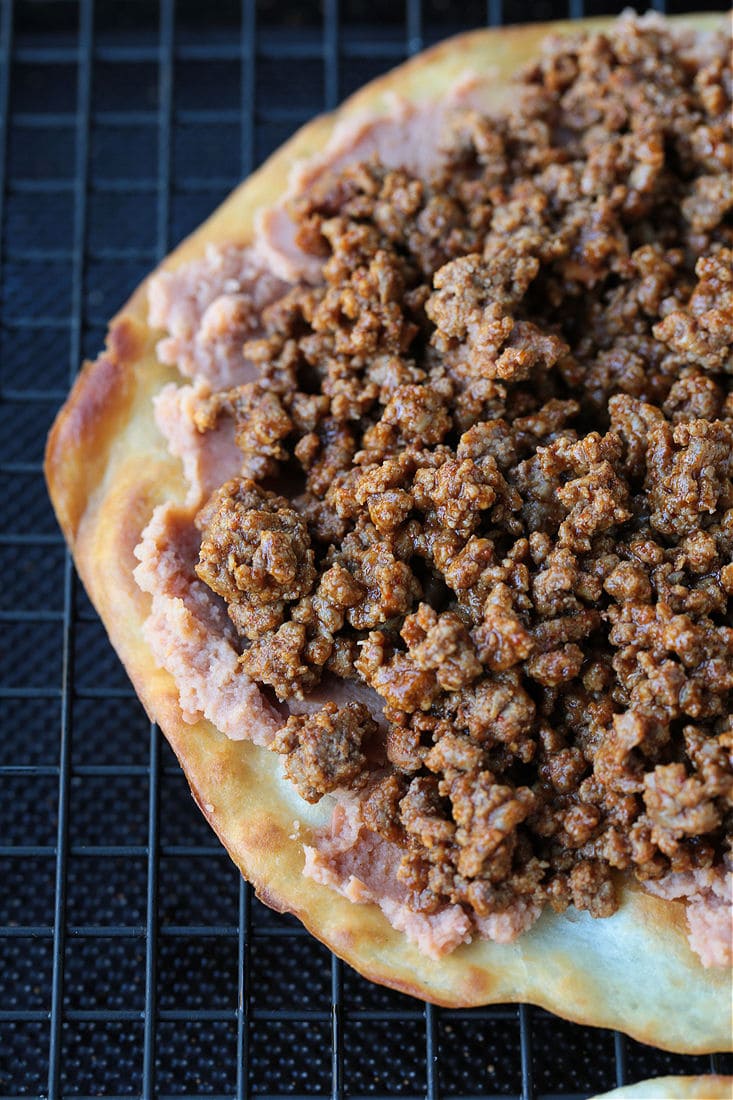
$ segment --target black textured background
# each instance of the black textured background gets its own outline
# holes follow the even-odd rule
[[[0,1095],[5,1096],[306,1096],[578,1098],[646,1075],[710,1070],[711,1059],[674,1057],[603,1031],[579,1028],[534,1009],[508,1007],[462,1012],[439,1011],[369,984],[335,960],[292,919],[271,913],[254,899],[199,816],[170,751],[146,719],[71,568],[45,493],[40,466],[45,435],[81,358],[100,350],[106,321],[159,257],[203,219],[239,180],[306,120],[423,45],[481,23],[582,15],[583,4],[422,3],[405,0],[324,0],[324,4],[263,2],[0,0],[0,649]],[[589,15],[622,7],[601,1],[584,6]],[[730,1058],[714,1064],[731,1072]]]

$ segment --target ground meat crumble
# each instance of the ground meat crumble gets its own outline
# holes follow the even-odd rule
[[[259,380],[210,397],[198,414],[202,433],[230,416],[243,457],[242,476],[220,487],[197,518],[202,540],[197,575],[224,599],[241,641],[241,665],[285,703],[302,697],[327,674],[360,680],[380,695],[385,713],[381,740],[371,713],[356,703],[291,717],[273,744],[298,791],[311,802],[338,788],[357,792],[366,826],[404,851],[399,874],[414,910],[431,913],[450,902],[483,919],[519,902],[611,914],[616,906],[612,871],[628,869],[642,881],[709,868],[724,861],[733,808],[733,631],[729,612],[733,583],[733,311],[730,86],[724,38],[696,53],[661,22],[624,20],[608,33],[549,40],[500,117],[459,110],[449,119],[437,168],[429,180],[369,160],[319,182],[291,205],[299,249],[323,262],[321,285],[294,286],[261,312],[261,333],[243,346]]]

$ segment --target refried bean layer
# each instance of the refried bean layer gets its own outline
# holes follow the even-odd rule
[[[729,613],[733,585],[733,312],[730,84],[725,36],[695,44],[659,23],[624,20],[608,33],[549,40],[500,116],[458,109],[448,118],[435,171],[425,179],[371,160],[318,180],[289,207],[300,251],[323,266],[319,285],[294,285],[260,311],[260,335],[242,347],[259,378],[201,401],[195,418],[202,434],[230,418],[242,456],[241,475],[220,487],[200,512],[199,578],[225,601],[241,647],[240,668],[284,703],[304,696],[327,676],[361,681],[382,697],[384,726],[359,701],[292,716],[273,742],[289,778],[309,802],[335,790],[354,792],[365,827],[402,849],[398,874],[412,910],[430,915],[450,903],[481,919],[524,905],[580,908],[605,917],[617,907],[612,871],[629,869],[642,882],[722,866],[728,855],[733,797],[733,630]]]

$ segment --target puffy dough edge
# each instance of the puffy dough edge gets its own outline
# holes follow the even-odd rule
[[[546,912],[534,928],[510,946],[477,941],[438,961],[429,960],[390,926],[376,905],[356,905],[302,875],[304,831],[298,835],[293,797],[278,778],[275,755],[244,742],[231,742],[204,719],[191,726],[183,720],[172,678],[156,666],[141,634],[150,601],[133,580],[133,550],[155,506],[169,499],[182,503],[186,492],[180,464],[170,456],[152,418],[152,396],[177,374],[157,361],[154,344],[160,335],[147,326],[147,279],[111,322],[105,351],[94,362],[85,364],[48,437],[45,467],[50,496],[80,576],[151,719],[158,722],[179,759],[198,806],[260,898],[276,910],[293,912],[314,935],[365,976],[402,992],[448,1007],[527,1000],[577,1022],[621,1029],[639,1039],[671,1050],[708,1053],[731,1045],[730,975],[724,971],[705,971],[687,944],[682,904],[655,899],[634,886],[625,888],[623,904],[615,916],[600,922],[573,911],[561,916]],[[169,271],[203,254],[207,244],[246,243],[251,239],[255,212],[284,193],[293,164],[322,150],[338,121],[389,110],[390,96],[396,92],[417,101],[432,99],[470,68],[495,73],[494,95],[499,99],[512,72],[535,55],[540,41],[549,32],[572,33],[580,24],[557,23],[472,32],[444,42],[363,88],[332,115],[320,116],[303,128],[232,194],[210,218],[160,265]],[[695,27],[715,26],[720,16],[696,17]],[[608,20],[586,20],[584,25],[598,28]]]
[[[716,1075],[703,1075],[701,1076],[672,1076],[649,1079],[635,1084],[621,1087],[591,1099],[593,1100],[731,1100],[733,1096],[733,1077]]]

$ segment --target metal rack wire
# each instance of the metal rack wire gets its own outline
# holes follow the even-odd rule
[[[584,3],[508,5],[496,0],[459,6],[409,0],[399,9],[384,0],[281,5],[244,0],[203,6],[184,1],[0,0],[0,489],[6,505],[0,532],[3,733],[0,746],[0,1088],[3,1096],[92,1096],[348,1097],[577,1098],[654,1073],[730,1069],[729,1058],[680,1058],[650,1050],[614,1034],[575,1027],[527,1005],[445,1012],[368,984],[314,942],[295,922],[261,907],[194,812],[172,755],[135,700],[73,571],[45,497],[40,466],[44,434],[82,359],[100,347],[106,320],[146,271],[296,126],[367,79],[445,34],[479,24],[584,14]]]

